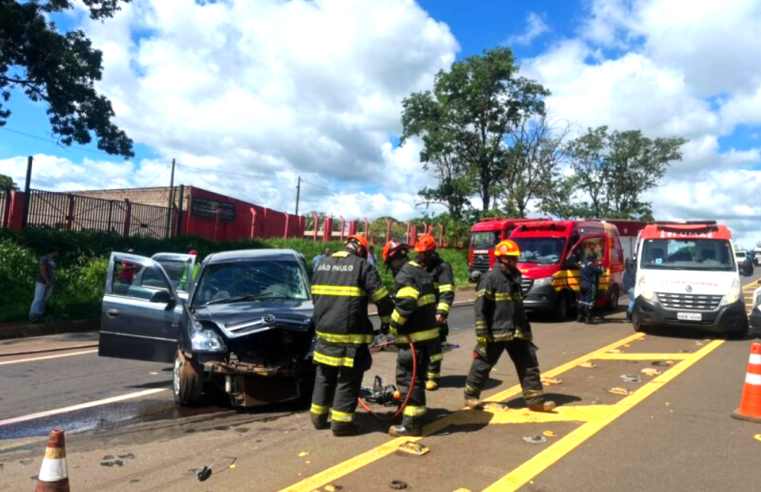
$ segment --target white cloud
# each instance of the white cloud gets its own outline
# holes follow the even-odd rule
[[[529,45],[538,37],[550,31],[551,29],[540,15],[531,11],[527,17],[526,21],[527,25],[525,31],[521,34],[512,36],[508,38],[508,44],[513,45]]]
[[[549,50],[523,64],[523,72],[546,85],[554,93],[548,102],[551,109],[581,127],[607,125],[617,130],[640,129],[649,136],[682,136],[691,140],[683,148],[683,159],[672,166],[661,186],[648,194],[657,219],[716,219],[729,224],[742,244],[749,246],[761,240],[761,228],[757,219],[761,214],[757,198],[761,190],[761,148],[735,149],[720,145],[721,139],[732,135],[738,125],[759,125],[761,119],[761,66],[757,54],[761,49],[761,3],[756,0],[738,0],[729,8],[720,2],[676,0],[591,0],[587,18],[582,21],[576,38],[562,40]]]
[[[362,182],[383,181],[385,174],[383,162],[384,144],[400,130],[401,100],[413,91],[428,88],[436,71],[452,63],[458,45],[446,25],[436,22],[411,0],[352,0],[232,1],[200,4],[191,0],[162,1],[144,0],[125,6],[122,12],[105,24],[87,23],[87,29],[95,45],[104,50],[104,79],[99,88],[110,97],[118,114],[117,121],[133,138],[157,150],[162,156],[186,159],[215,159],[223,168],[263,172],[288,171],[317,174],[333,179]]]

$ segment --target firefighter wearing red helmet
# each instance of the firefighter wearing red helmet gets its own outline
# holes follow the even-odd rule
[[[495,249],[496,265],[481,278],[476,295],[475,309],[477,345],[474,350],[472,366],[466,382],[465,393],[466,406],[472,409],[481,408],[480,394],[487,382],[490,373],[504,351],[510,356],[516,368],[523,391],[524,400],[531,411],[551,411],[557,405],[551,401],[545,401],[538,360],[536,356],[537,347],[533,344],[531,329],[525,313],[521,285],[521,275],[517,267],[520,251],[518,246],[514,241],[506,240],[499,243]]]
[[[455,297],[455,290],[454,277],[451,265],[441,258],[437,252],[437,244],[434,237],[430,234],[423,234],[416,243],[415,250],[418,256],[417,260],[433,278],[436,295],[436,319],[440,332],[440,340],[443,345],[447,338],[449,331],[447,319]],[[431,362],[426,378],[426,389],[430,391],[438,390],[441,373],[441,361]]]
[[[423,420],[427,411],[425,388],[425,378],[431,362],[440,362],[442,358],[438,326],[436,322],[436,296],[433,279],[418,262],[410,261],[408,255],[410,246],[392,241],[385,245],[383,252],[384,263],[393,271],[396,291],[395,308],[391,317],[391,333],[395,336],[398,349],[396,383],[404,401],[409,393],[409,400],[403,412],[402,425],[391,426],[388,433],[393,437],[422,435]]]
[[[335,436],[356,435],[360,427],[353,421],[364,373],[370,369],[372,362],[369,346],[373,341],[373,327],[368,315],[368,304],[370,300],[376,304],[382,323],[389,324],[393,303],[375,267],[367,261],[368,244],[365,237],[353,234],[347,240],[344,248],[320,261],[315,270],[312,289],[314,301],[314,320],[317,341],[314,351],[314,361],[317,366],[316,378],[310,413],[313,426],[319,430],[330,428]]]

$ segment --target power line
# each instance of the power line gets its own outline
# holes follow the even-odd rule
[[[164,175],[171,167],[172,166],[167,166],[158,174],[150,181],[142,187],[147,188],[160,177]]]
[[[53,139],[41,137],[15,130],[5,127],[0,127],[0,130],[2,130],[36,140],[55,144],[56,146],[65,150],[68,148],[74,148],[84,152],[89,152],[91,153],[105,155],[111,157],[115,156],[99,150],[93,149],[89,149],[81,146],[75,145],[64,146],[59,143],[59,141]]]
[[[215,169],[204,168],[177,163],[176,166],[200,171],[237,176],[244,177],[248,177],[260,179],[263,178],[268,179],[273,177],[262,174],[239,173],[237,172],[223,171]]]

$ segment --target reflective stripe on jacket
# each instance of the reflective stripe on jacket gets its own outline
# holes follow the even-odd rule
[[[426,271],[432,276],[436,293],[436,314],[447,317],[450,311],[455,298],[455,286],[453,273],[451,265],[445,261],[435,252],[428,260],[425,265]]]
[[[532,340],[531,328],[525,313],[520,277],[514,277],[497,265],[487,272],[480,281],[474,306],[476,322],[475,326],[477,339],[480,343],[486,342],[509,341],[515,338],[527,340]]]
[[[314,321],[318,343],[314,357],[315,362],[335,366],[352,366],[353,355],[348,356],[346,351],[341,349],[370,344],[373,340],[373,327],[368,315],[368,303],[372,300],[377,306],[382,322],[389,322],[393,304],[388,291],[382,282],[376,268],[351,249],[345,248],[321,260],[314,273],[312,292],[314,300]]]
[[[391,332],[396,338],[397,343],[403,344],[411,341],[416,344],[426,344],[432,359],[442,353],[439,335],[439,328],[436,322],[436,295],[432,277],[423,269],[421,265],[413,261],[407,261],[395,275],[396,296],[395,301],[396,306],[391,316]]]

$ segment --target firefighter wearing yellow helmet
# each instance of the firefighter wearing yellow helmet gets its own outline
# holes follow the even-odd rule
[[[545,401],[538,360],[536,354],[537,347],[533,344],[531,329],[525,313],[521,288],[521,274],[517,267],[520,249],[514,241],[506,240],[499,243],[494,250],[495,264],[480,280],[476,294],[475,311],[477,344],[474,350],[472,364],[465,388],[465,405],[473,409],[481,408],[480,394],[487,382],[490,373],[504,351],[510,356],[516,368],[523,391],[524,400],[531,411],[551,411],[556,405],[551,401]]]

